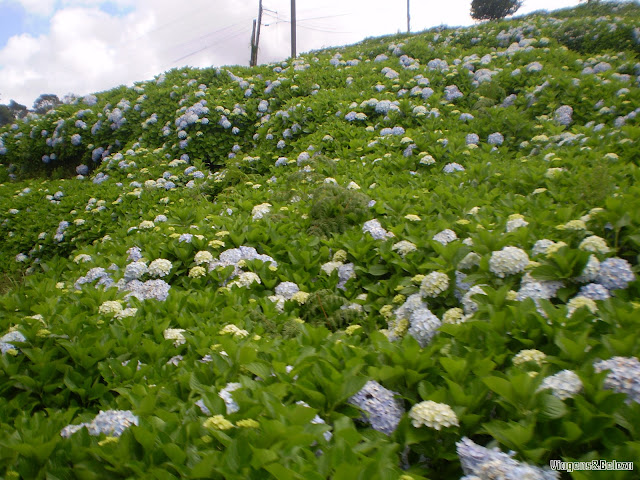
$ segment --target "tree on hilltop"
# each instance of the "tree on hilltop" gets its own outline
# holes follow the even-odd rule
[[[13,121],[14,117],[9,109],[6,105],[0,105],[0,127],[9,124]]]
[[[54,109],[54,108],[62,103],[56,94],[41,94],[34,102],[33,108],[35,112],[39,114],[43,114],[50,110]]]
[[[24,118],[28,114],[28,110],[26,106],[18,103],[13,100],[12,99],[8,105],[8,109],[12,112],[12,114],[15,119],[19,119]]]
[[[471,7],[471,17],[476,20],[497,20],[513,14],[522,6],[522,0],[472,0]]]

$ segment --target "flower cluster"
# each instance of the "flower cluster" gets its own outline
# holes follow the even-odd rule
[[[221,329],[219,333],[222,335],[226,334],[230,334],[238,338],[243,338],[249,335],[249,332],[246,330],[238,328],[236,325],[232,324],[227,324]]]
[[[176,347],[185,344],[186,340],[183,334],[184,329],[179,329],[169,328],[164,330],[163,337],[167,340],[173,340]]]
[[[407,333],[417,340],[421,347],[426,347],[430,341],[437,332],[437,330],[441,325],[441,321],[432,313],[427,308],[413,313],[410,318],[410,326]]]
[[[458,418],[449,405],[430,401],[423,401],[413,406],[409,412],[409,416],[413,426],[417,428],[425,426],[439,430],[444,427],[459,426]]]
[[[15,353],[18,351],[16,346],[14,346],[12,342],[18,342],[22,343],[27,341],[25,336],[20,332],[16,330],[11,330],[0,338],[0,351],[2,354],[14,352]]]
[[[165,301],[168,296],[170,285],[163,280],[159,279],[154,280],[149,280],[145,282],[142,282],[138,280],[133,280],[127,283],[123,288],[130,292],[125,298],[132,296],[140,300],[155,299],[161,301]]]
[[[441,293],[447,290],[449,286],[449,276],[442,272],[432,272],[425,276],[421,283],[420,290],[421,294],[426,297],[436,297]]]
[[[106,301],[101,304],[99,308],[99,314],[117,314],[122,312],[123,308],[121,303],[117,301]]]
[[[140,279],[148,270],[146,263],[141,261],[135,261],[128,264],[125,268],[124,275],[124,280],[128,281]]]
[[[413,252],[413,251],[417,250],[417,246],[413,243],[405,240],[402,240],[392,246],[392,250],[396,251],[403,257],[409,253]]]
[[[579,249],[590,252],[604,254],[608,253],[610,250],[606,243],[604,239],[598,236],[593,235],[586,238],[579,244]]]
[[[634,357],[625,357],[617,356],[606,360],[598,362],[594,364],[594,370],[599,373],[606,370],[610,370],[604,382],[604,387],[628,395],[627,403],[634,401],[640,404],[640,361]]]
[[[530,362],[534,363],[540,366],[544,363],[546,358],[546,354],[538,350],[534,349],[525,349],[527,350],[522,350],[512,358],[512,363],[517,366]]]
[[[567,317],[571,317],[575,311],[581,308],[586,308],[593,314],[597,313],[598,308],[594,300],[583,296],[577,296],[567,301]]]
[[[631,270],[631,266],[628,261],[620,258],[609,258],[600,263],[600,267],[595,281],[609,290],[620,289],[626,289],[629,282],[631,282],[635,279],[635,275]]]
[[[437,242],[441,243],[442,245],[446,245],[451,242],[458,239],[457,235],[452,229],[446,229],[434,235],[432,239]]]
[[[377,382],[370,379],[361,390],[350,398],[349,403],[361,409],[363,413],[362,421],[370,423],[372,428],[389,435],[396,429],[404,412],[401,400],[394,397],[398,394],[385,388]]]
[[[271,204],[267,203],[263,203],[253,207],[252,211],[252,215],[254,220],[262,219],[265,215],[269,213],[272,206]]]
[[[260,277],[256,273],[252,272],[241,272],[237,277],[237,278],[228,284],[228,287],[237,286],[241,288],[247,288],[254,283],[261,284]]]
[[[230,393],[243,387],[240,383],[228,383],[217,395],[224,400],[226,408],[227,415],[235,413],[239,411],[239,407]]]
[[[513,479],[520,478],[530,480],[559,480],[559,472],[549,470],[521,463],[515,460],[509,455],[504,453],[497,449],[488,449],[476,444],[467,437],[463,437],[460,441],[456,443],[457,451],[463,471],[470,479],[477,478],[481,480],[498,479]]]
[[[172,267],[172,263],[168,260],[164,259],[157,259],[152,261],[148,267],[148,272],[151,276],[158,277],[164,277],[169,274]]]
[[[215,415],[210,417],[203,423],[203,427],[208,429],[215,430],[228,430],[234,427],[232,423],[221,415]]]
[[[529,263],[529,257],[525,251],[516,247],[508,246],[499,251],[494,251],[491,256],[489,264],[490,270],[492,273],[501,278],[522,272]]]
[[[97,436],[103,433],[110,436],[118,437],[128,428],[133,425],[139,425],[139,418],[130,411],[126,410],[109,410],[105,411],[100,411],[98,415],[89,423],[83,423],[76,425],[69,425],[63,428],[59,435],[66,438],[83,428],[86,427],[90,435]]]
[[[373,219],[364,223],[362,229],[363,233],[368,233],[376,240],[384,240],[391,237],[396,236],[391,232],[385,230],[377,219]]]
[[[581,391],[583,387],[583,385],[580,379],[573,371],[567,370],[562,370],[562,371],[552,376],[545,378],[539,388],[539,390],[551,389],[554,396],[564,400],[572,397]]]

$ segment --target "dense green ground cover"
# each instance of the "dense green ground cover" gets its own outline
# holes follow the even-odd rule
[[[0,221],[2,288],[0,303],[0,475],[7,479],[126,478],[405,478],[561,478],[545,469],[550,460],[640,459],[639,283],[636,278],[640,240],[640,190],[638,183],[640,8],[606,4],[460,29],[436,29],[415,35],[371,39],[354,46],[314,52],[283,64],[244,68],[172,70],[149,81],[96,94],[0,130]],[[608,472],[610,479],[638,477],[636,472]],[[596,472],[573,472],[572,479],[600,478]],[[513,459],[481,447],[513,451]]]

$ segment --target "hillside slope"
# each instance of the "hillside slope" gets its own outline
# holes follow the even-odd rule
[[[637,143],[640,136],[640,7],[607,3],[462,29],[437,28],[420,34],[369,39],[355,46],[313,52],[280,65],[172,70],[149,81],[92,95],[0,130],[0,239],[4,294],[0,298],[0,470],[5,478],[226,478],[230,479],[365,478],[561,478],[547,468],[551,460],[640,459],[639,294],[640,198]],[[595,472],[573,472],[573,478],[598,478]],[[634,472],[618,471],[611,478],[633,478]],[[513,458],[483,447],[514,451]]]

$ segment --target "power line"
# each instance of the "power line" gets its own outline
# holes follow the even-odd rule
[[[354,32],[339,31],[333,30],[328,30],[319,28],[315,28],[310,26],[302,25],[298,25],[302,28],[306,29],[311,30],[328,33],[343,34],[350,34]]]
[[[316,17],[312,17],[301,19],[297,19],[296,21],[298,22],[314,20],[321,19],[332,18],[352,15],[349,13],[343,13],[345,14],[340,14],[324,16]],[[280,19],[279,14],[277,17],[273,15],[269,15],[278,19],[278,22],[273,22],[271,23],[285,22],[289,23],[290,21],[291,20],[284,19]]]
[[[194,14],[202,11],[202,7],[199,7],[190,11],[179,17],[154,28],[151,30],[142,34],[134,39],[134,42],[150,35],[154,33],[167,27],[176,25],[176,24],[180,23],[185,19],[189,18],[193,18]],[[210,8],[209,4],[206,8]]]
[[[172,61],[171,63],[166,66],[174,64],[212,47],[218,44],[226,41],[246,33],[246,28],[242,28],[241,30],[231,35],[209,44],[195,51],[181,57]]]
[[[171,47],[175,49],[185,46],[197,41],[200,41],[229,29],[235,27],[244,23],[244,19],[243,21],[227,26],[196,38],[187,41],[175,46]]]

